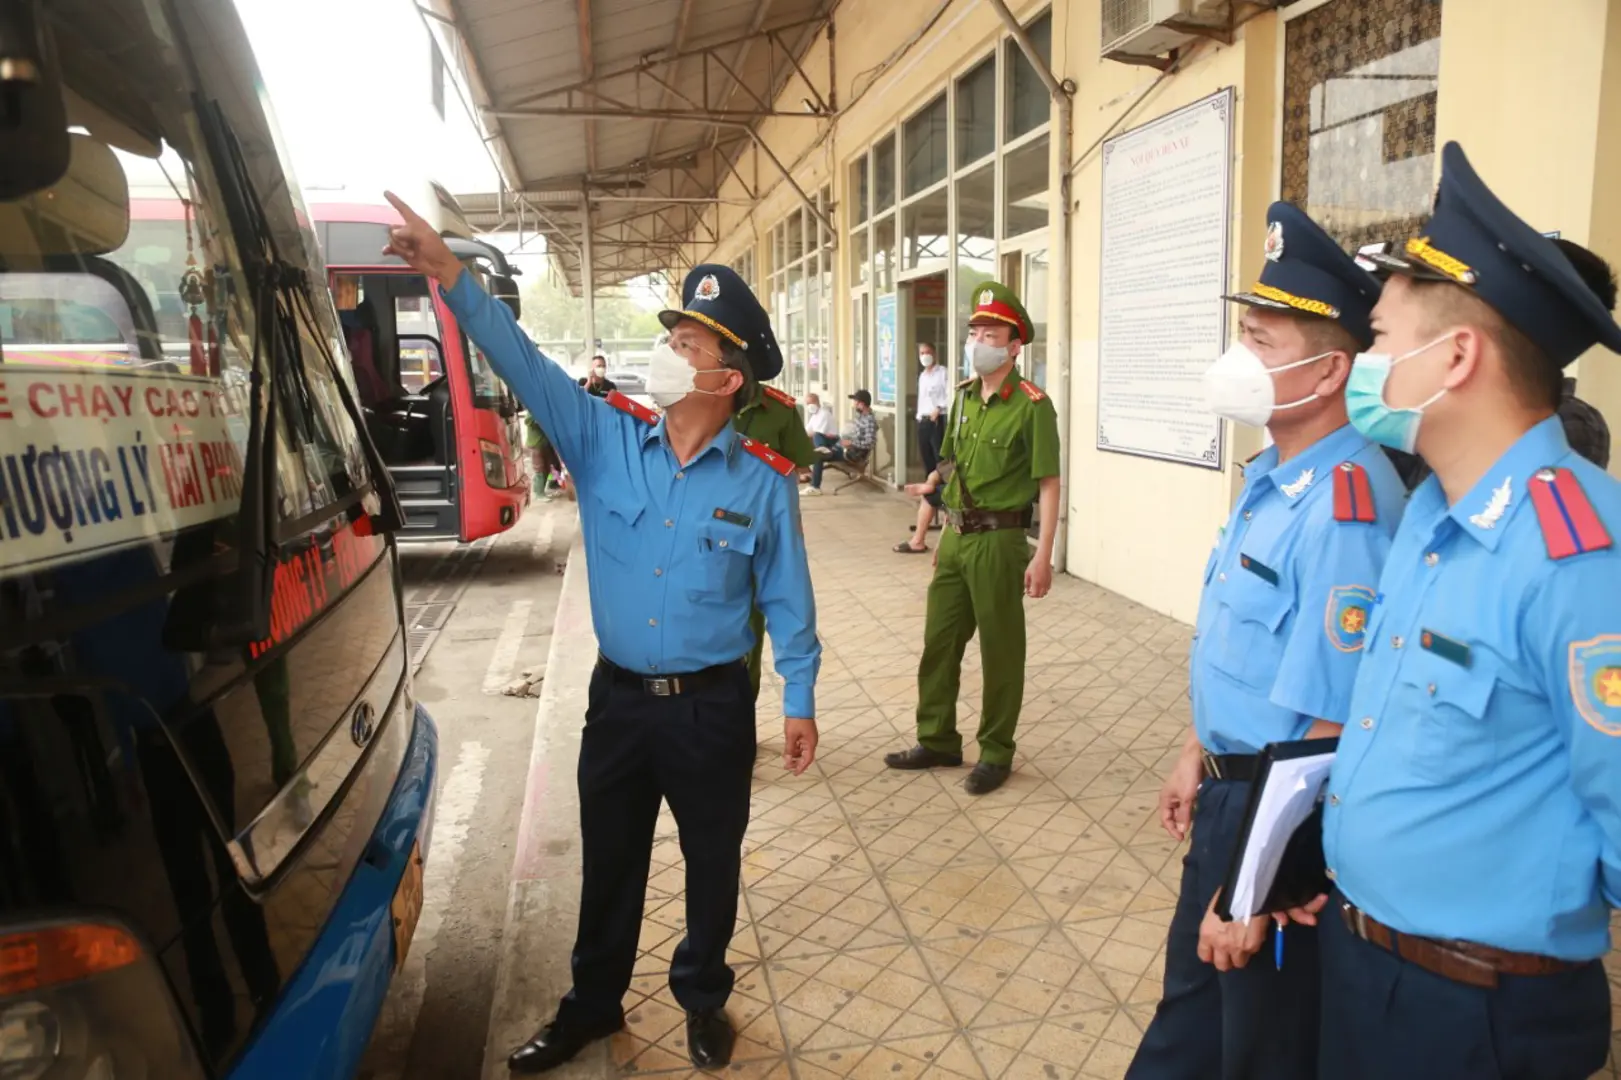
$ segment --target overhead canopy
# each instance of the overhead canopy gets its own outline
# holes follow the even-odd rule
[[[581,290],[582,230],[588,204],[591,222],[593,287],[601,289],[653,271],[680,269],[680,244],[709,237],[699,215],[713,204],[742,147],[757,139],[757,125],[767,116],[793,116],[813,124],[833,114],[830,72],[807,72],[800,63],[817,34],[828,31],[833,0],[428,0],[423,9],[450,32],[487,133],[514,191],[456,193],[471,225],[482,230],[540,233],[571,290]],[[798,111],[778,111],[777,94],[796,76],[810,89]]]

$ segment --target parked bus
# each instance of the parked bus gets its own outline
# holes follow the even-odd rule
[[[279,1080],[352,1077],[417,924],[431,827],[438,736],[410,686],[396,541],[404,520],[387,466],[369,436],[317,249],[266,109],[254,60],[232,5],[206,0],[0,0],[0,629],[0,1075],[9,1080]],[[171,186],[178,219],[136,222],[132,186],[156,172]]]
[[[357,379],[360,399],[371,433],[394,477],[407,518],[401,539],[457,539],[467,542],[512,528],[532,496],[518,401],[464,332],[432,283],[393,256],[382,256],[389,226],[402,221],[389,204],[311,202],[311,211]],[[438,185],[428,185],[426,211],[481,283],[519,312],[513,271],[500,251],[471,237],[454,199]]]

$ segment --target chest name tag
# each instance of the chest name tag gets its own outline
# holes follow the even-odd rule
[[[752,517],[720,508],[716,508],[713,513],[713,518],[744,528],[752,527]]]
[[[1471,666],[1472,657],[1469,645],[1425,628],[1421,633],[1420,642],[1422,648],[1461,667],[1467,668]]]
[[[1279,583],[1279,574],[1273,569],[1247,555],[1241,555],[1240,563],[1242,568],[1253,574],[1269,584],[1275,586]]]

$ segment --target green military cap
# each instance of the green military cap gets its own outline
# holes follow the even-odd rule
[[[989,281],[975,287],[971,295],[972,313],[969,323],[970,327],[991,322],[1001,322],[1013,326],[1021,341],[1028,346],[1033,341],[1034,328],[1027,311],[1012,290],[999,282]]]

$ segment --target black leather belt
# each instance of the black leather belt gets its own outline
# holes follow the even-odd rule
[[[1219,780],[1244,782],[1253,781],[1258,771],[1259,755],[1253,754],[1232,754],[1218,755],[1202,751],[1205,772],[1208,777]]]
[[[690,673],[662,676],[650,676],[621,667],[599,654],[597,666],[615,683],[637,689],[651,696],[662,697],[681,696],[697,692],[735,677],[744,663],[741,659]]]
[[[978,509],[947,510],[948,522],[954,530],[963,535],[1011,529],[1028,529],[1033,520],[1033,512],[1030,507],[1023,510],[995,511]]]

